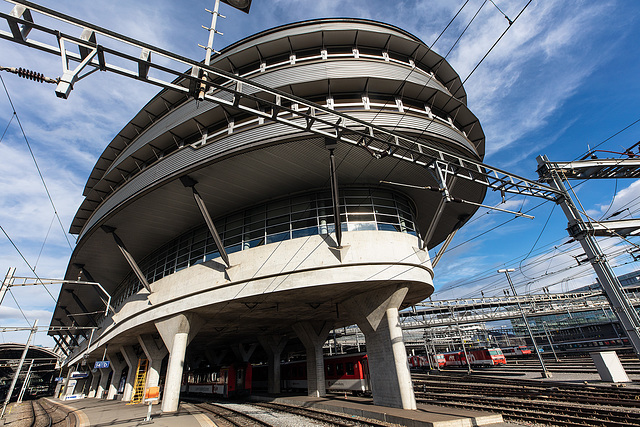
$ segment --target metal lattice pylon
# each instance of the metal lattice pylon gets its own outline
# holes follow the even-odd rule
[[[148,359],[139,359],[136,374],[134,386],[134,390],[132,398],[129,404],[136,404],[141,403],[144,397],[145,389],[146,377],[148,366]]]

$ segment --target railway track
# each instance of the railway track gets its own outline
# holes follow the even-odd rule
[[[440,373],[433,375],[414,375],[414,385],[417,401],[427,403],[469,409],[501,412],[505,421],[526,422],[559,426],[636,426],[640,427],[640,390],[618,389],[572,385],[534,381]]]
[[[253,403],[253,405],[265,408],[272,410],[284,412],[297,415],[320,422],[323,425],[332,425],[342,427],[364,426],[379,427],[387,427],[391,424],[363,418],[351,416],[343,416],[338,414],[306,408],[277,403]]]
[[[203,410],[209,414],[210,418],[220,427],[228,426],[239,427],[269,427],[272,425],[242,411],[232,409],[226,405],[212,403],[206,402],[208,403],[198,403],[193,406]]]
[[[39,400],[30,400],[33,417],[33,420],[29,427],[51,427],[53,423],[53,418],[49,410],[44,407]]]

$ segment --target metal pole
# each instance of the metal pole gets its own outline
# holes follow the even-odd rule
[[[453,311],[450,307],[451,315],[455,322],[462,346],[465,357],[465,358],[467,365],[468,374],[472,373],[470,362],[462,334],[457,320],[454,315]]]
[[[557,363],[559,360],[555,351],[549,334],[544,321],[542,323],[543,329],[544,331],[550,346],[552,352]]]
[[[534,337],[529,325],[524,311],[517,297],[516,291],[511,279],[509,273],[515,271],[515,269],[500,269],[497,273],[505,273],[510,286],[524,322],[525,326],[532,341],[532,343],[537,355],[541,366],[543,371],[541,375],[545,378],[551,378],[552,374],[547,370],[540,353]]]
[[[539,166],[538,171],[542,179],[549,181],[550,185],[559,190],[563,196],[555,202],[560,205],[568,221],[568,229],[570,236],[580,243],[598,278],[613,311],[619,320],[627,335],[636,355],[640,357],[640,317],[635,309],[628,299],[617,277],[609,265],[605,256],[592,233],[593,227],[582,219],[581,214],[564,185],[563,180],[552,162],[545,156],[538,156],[537,160]]]
[[[0,419],[4,418],[5,412],[16,384],[21,370],[25,360],[29,347],[31,341],[33,337],[37,330],[38,319],[36,319],[34,323],[22,354],[21,359],[19,363],[13,378],[11,385],[9,389],[0,415]]]
[[[213,44],[215,32],[221,34],[216,29],[217,18],[220,14],[219,13],[220,0],[215,0],[214,11],[209,11],[212,15],[211,27],[208,28],[209,32],[208,45],[205,47],[206,51],[204,62],[205,66],[209,66],[212,53],[213,53]],[[203,101],[205,96],[206,88],[206,83],[202,82],[200,88],[198,95],[198,100]],[[202,78],[204,81],[208,81],[208,73],[209,72],[205,71]],[[208,29],[204,25],[203,28]]]
[[[10,267],[4,279],[0,288],[0,306],[2,303],[5,295],[12,281],[13,281],[13,277],[15,273],[16,268],[14,267]]]
[[[35,359],[32,359],[28,370],[24,380],[23,383],[21,390],[18,397],[17,403],[21,403],[25,392],[27,388],[30,381],[31,371],[33,366],[34,360]]]

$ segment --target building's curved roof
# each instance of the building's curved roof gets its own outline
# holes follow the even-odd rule
[[[476,117],[466,106],[466,96],[460,77],[442,57],[428,48],[419,38],[397,27],[376,21],[348,18],[333,18],[303,21],[274,28],[255,34],[226,47],[212,60],[212,66],[228,72],[249,75],[260,69],[260,62],[271,63],[288,58],[291,52],[301,57],[311,49],[317,55],[318,46],[323,46],[330,54],[357,46],[364,57],[368,52],[379,56],[386,55],[388,60],[402,62],[413,61],[417,68],[434,74],[426,80],[418,78],[420,73],[406,74],[406,70],[398,68],[397,72],[403,75],[375,75],[349,83],[364,90],[384,92],[400,90],[389,86],[393,82],[402,81],[403,96],[423,98],[430,94],[434,106],[442,109],[444,114],[454,117],[459,127],[465,131],[479,157],[484,157],[484,135]],[[156,125],[160,120],[181,111],[176,115],[184,115],[190,112],[180,107],[189,99],[182,94],[168,90],[162,90],[118,133],[100,156],[87,181],[83,194],[85,198],[71,225],[71,233],[80,234],[97,207],[126,181],[159,158],[177,149],[203,129],[196,116],[176,124],[180,118],[175,118],[173,127],[162,128]],[[289,86],[277,88],[305,98],[306,87],[302,83],[295,87]],[[336,71],[335,80],[344,79],[352,70],[343,68]],[[263,84],[278,86],[278,81],[273,79]],[[450,93],[449,99],[437,95],[442,91]],[[308,74],[317,72],[310,61]]]

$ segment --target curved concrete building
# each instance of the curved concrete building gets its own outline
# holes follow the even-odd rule
[[[444,203],[441,193],[385,183],[381,181],[418,186],[439,186],[427,167],[391,156],[373,156],[367,148],[341,144],[281,122],[250,116],[242,110],[162,90],[119,132],[97,161],[84,190],[84,198],[70,229],[79,237],[65,279],[99,282],[110,296],[113,310],[103,317],[106,294],[91,286],[64,285],[51,324],[97,327],[93,334],[55,337],[69,351],[68,365],[109,355],[117,384],[118,366],[127,362],[131,378],[139,356],[151,360],[147,383],[157,383],[162,360],[168,353],[162,410],[176,410],[185,351],[189,354],[210,354],[233,345],[246,360],[259,342],[270,359],[270,391],[279,391],[278,363],[285,341],[299,339],[306,349],[310,395],[325,394],[321,347],[331,329],[357,323],[366,336],[374,401],[379,405],[416,408],[396,312],[427,297],[433,292],[433,272],[426,249],[434,247],[472,215],[476,208],[467,204]],[[484,156],[484,134],[478,121],[466,105],[466,95],[458,75],[444,59],[411,34],[385,23],[354,19],[322,19],[291,24],[265,31],[233,44],[212,59],[213,66],[430,145],[479,161]],[[479,202],[484,198],[485,187],[469,182],[457,182],[452,190],[458,198]],[[107,388],[106,379],[94,379],[92,394]],[[131,397],[132,379],[128,377],[123,399]],[[211,91],[226,82],[214,79]]]

